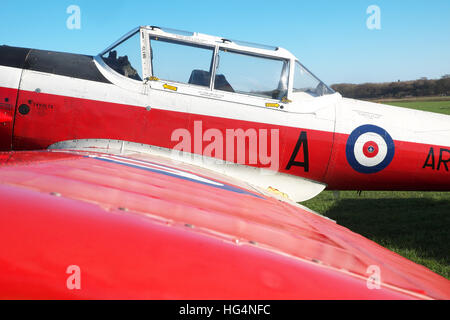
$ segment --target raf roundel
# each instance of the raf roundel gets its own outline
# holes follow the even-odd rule
[[[347,141],[346,148],[346,154],[347,160],[351,167],[358,172],[367,174],[379,172],[387,167],[391,162],[395,153],[395,144],[388,132],[380,127],[373,125],[363,125],[353,130]]]

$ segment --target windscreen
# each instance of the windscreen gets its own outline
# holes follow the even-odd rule
[[[317,78],[311,73],[302,65],[297,61],[296,62],[295,66],[294,79],[293,92],[303,92],[308,94],[312,96],[321,96],[334,93],[334,91]]]
[[[102,58],[107,65],[114,70],[120,74],[126,77],[136,80],[141,81],[142,79],[142,67],[140,51],[140,43],[139,32],[137,32],[132,35],[102,55]]]

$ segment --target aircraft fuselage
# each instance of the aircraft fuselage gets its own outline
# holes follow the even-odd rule
[[[281,99],[253,97],[235,92],[216,90],[211,80],[211,86],[184,85],[176,82],[147,77],[142,81],[126,78],[108,67],[100,56],[95,57],[2,46],[0,51],[0,148],[5,151],[14,150],[46,149],[61,142],[103,139],[126,141],[220,159],[227,162],[262,168],[324,184],[330,189],[379,190],[450,190],[450,116],[400,108],[343,98],[337,93],[311,97],[292,92]]]

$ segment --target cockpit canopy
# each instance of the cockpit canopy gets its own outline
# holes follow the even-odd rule
[[[140,27],[132,31],[100,54],[104,62],[112,69],[123,76],[136,81],[160,80],[209,88],[216,90],[280,100],[286,99],[299,92],[315,97],[335,93],[331,89],[310,72],[289,52],[281,48],[272,47],[245,42],[231,40],[190,32],[154,27]]]
[[[139,36],[139,30],[135,30],[133,33],[125,38],[101,55],[105,63],[112,69],[118,73],[133,80],[142,81],[143,79],[142,75],[141,52],[140,48],[141,48]]]

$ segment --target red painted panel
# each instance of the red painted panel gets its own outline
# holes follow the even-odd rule
[[[450,161],[447,169],[442,162],[439,171],[437,167],[441,149],[449,150],[447,156],[441,158],[446,159],[450,159],[450,147],[424,144],[394,140],[395,146],[395,154],[393,160],[386,168],[379,172],[372,174],[366,174],[355,171],[349,164],[346,157],[345,151],[348,135],[342,134],[336,134],[335,146],[331,161],[329,170],[325,181],[330,189],[345,190],[354,190],[356,186],[363,186],[362,190],[422,190],[429,191],[450,190]],[[424,167],[430,152],[430,148],[433,148],[434,152],[435,167]]]
[[[364,299],[394,299],[419,297],[450,298],[450,282],[425,268],[415,264],[336,224],[300,208],[257,193],[238,182],[192,166],[166,164],[159,158],[139,156],[143,166],[128,166],[133,160],[92,153],[42,152],[14,152],[0,170],[0,200],[2,204],[0,215],[0,285],[2,298],[174,298],[335,299],[357,298]],[[383,286],[380,290],[369,290],[366,285],[367,269],[371,265],[379,265]],[[74,264],[81,268],[81,290],[68,290],[66,268]],[[219,187],[184,178],[183,171],[220,183]],[[162,171],[152,170],[154,164],[161,166]],[[175,169],[181,170],[178,175],[168,175]],[[34,163],[29,161],[34,157],[38,160]],[[243,194],[237,190],[249,190]]]
[[[1,87],[0,88],[0,151],[4,151],[11,150],[12,144],[12,130],[13,126],[14,110],[16,105],[17,91],[19,90]]]
[[[203,152],[210,142],[203,143],[202,151],[194,151],[194,121],[202,121],[201,137],[207,129],[216,128],[226,137],[226,129],[256,130],[259,144],[259,130],[267,130],[268,134],[267,145],[269,157],[271,148],[270,139],[271,130],[279,130],[279,162],[276,166],[280,171],[312,179],[321,181],[325,174],[330,156],[333,136],[333,132],[326,132],[236,120],[208,116],[192,115],[184,113],[154,109],[148,112],[145,108],[69,97],[25,91],[21,91],[20,98],[20,103],[30,102],[31,112],[27,115],[17,114],[14,132],[14,150],[44,149],[55,142],[76,139],[113,139],[129,141],[171,148],[177,145],[178,141],[171,141],[172,134],[176,129],[185,128],[190,131],[192,138],[192,152],[197,153]],[[309,151],[307,160],[309,164],[308,171],[303,167],[294,165],[287,171],[286,167],[303,130],[307,133]],[[272,163],[265,165],[258,156],[257,164],[250,163],[247,152],[246,164],[262,167],[270,167]],[[297,154],[296,161],[303,162],[304,144]],[[226,157],[226,139],[224,139],[224,157]],[[235,143],[235,160],[237,155],[237,143]]]
[[[322,181],[327,169],[333,142],[333,133],[321,131],[268,124],[235,120],[209,116],[191,114],[189,117],[189,132],[195,132],[195,122],[200,121],[203,134],[210,129],[219,129],[223,137],[227,136],[227,129],[231,129],[236,130],[240,129],[244,131],[251,130],[255,132],[258,139],[258,154],[267,155],[270,160],[269,164],[263,164],[259,156],[256,164],[252,164],[249,160],[249,149],[250,143],[247,138],[245,146],[247,151],[245,164],[266,168],[273,168],[274,161],[271,153],[272,147],[272,143],[271,135],[274,131],[278,131],[277,137],[280,139],[273,139],[278,142],[279,156],[276,167],[278,171],[307,178],[313,180]],[[302,132],[306,132],[308,154],[304,154],[305,148],[305,144],[301,145],[294,160],[300,163],[306,161],[309,165],[305,166],[294,165],[287,169],[290,158],[294,154],[294,150]],[[261,151],[259,144],[261,138],[260,134],[264,129],[267,134],[267,152]],[[237,162],[237,156],[239,153],[238,145],[235,141],[234,148],[234,162]],[[210,142],[205,140],[202,147],[203,152]],[[226,156],[226,143],[223,150],[223,155]]]
[[[436,146],[395,140],[395,154],[391,163],[380,172],[368,174],[356,172],[349,164],[345,152],[348,135],[314,130],[272,125],[206,116],[197,115],[153,109],[149,112],[144,108],[33,92],[21,91],[19,104],[30,103],[31,112],[27,115],[16,114],[13,145],[16,150],[33,149],[43,149],[56,142],[74,139],[115,139],[143,143],[173,149],[179,141],[171,141],[172,133],[177,129],[183,128],[188,130],[192,137],[192,151],[199,153],[204,152],[210,142],[204,142],[200,150],[195,150],[194,133],[194,121],[202,121],[201,137],[209,129],[218,129],[225,138],[227,129],[260,130],[267,130],[270,139],[270,130],[278,130],[280,139],[280,154],[279,171],[313,180],[328,183],[328,189],[346,190],[386,190],[387,186],[392,190],[450,190],[450,146]],[[306,145],[302,144],[293,160],[295,165],[288,166],[302,133],[306,135],[308,150],[308,167],[303,165]],[[432,146],[434,150],[434,167],[423,167],[427,160]],[[250,163],[247,151],[246,164],[261,167],[270,167],[262,163],[261,158],[255,163]],[[446,150],[441,157],[444,161],[437,171],[440,150]],[[238,153],[237,144],[235,144],[234,161]],[[224,138],[224,155],[226,155],[226,139]]]

